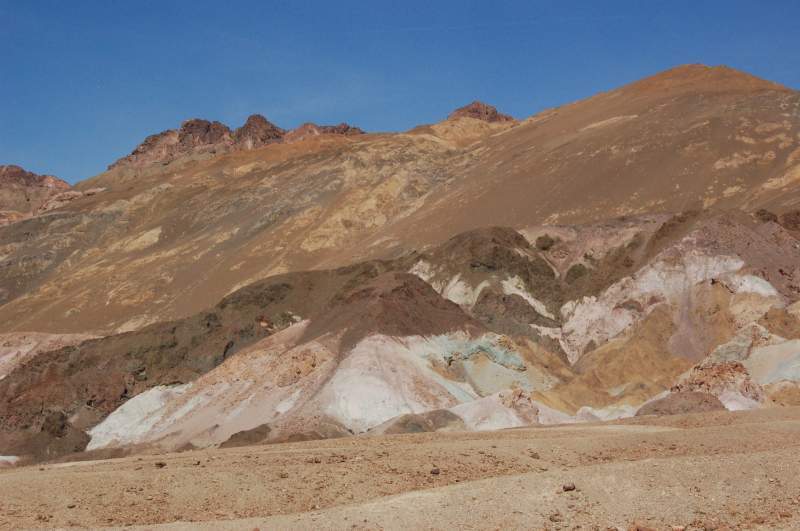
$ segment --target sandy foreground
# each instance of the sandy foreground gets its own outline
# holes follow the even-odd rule
[[[800,408],[776,408],[757,411],[643,418],[614,423],[530,428],[481,433],[422,434],[353,438],[141,456],[99,461],[64,463],[0,470],[0,528],[119,527],[182,529],[519,529],[627,528],[681,529],[800,529]]]

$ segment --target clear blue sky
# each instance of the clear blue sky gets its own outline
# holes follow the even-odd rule
[[[371,131],[401,130],[442,119],[452,109],[477,98],[519,117],[587,96],[679,64],[696,62],[729,65],[796,88],[800,87],[800,3],[796,1],[546,1],[322,1],[72,1],[0,0],[0,163],[15,163],[36,172],[54,174],[73,182],[99,173],[113,160],[131,151],[146,135],[176,126],[187,117],[204,117],[238,127],[250,113],[261,113],[284,128],[308,121],[327,123],[347,121]]]

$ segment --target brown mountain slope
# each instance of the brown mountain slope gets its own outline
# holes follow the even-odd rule
[[[459,230],[493,224],[521,227],[528,224],[584,222],[628,214],[708,208],[739,208],[754,210],[763,205],[780,212],[799,207],[797,191],[800,180],[800,93],[728,68],[691,65],[677,68],[609,92],[531,117],[519,126],[486,139],[479,147],[480,155],[454,185],[438,189],[414,217],[400,223],[389,234],[397,237],[413,232],[417,241],[438,240]]]
[[[539,224],[595,221],[625,214],[734,209],[753,211],[765,206],[779,215],[797,210],[800,170],[800,93],[728,68],[693,65],[678,68],[604,94],[540,114],[522,122],[487,122],[473,116],[461,116],[401,134],[311,135],[291,143],[274,143],[252,150],[216,153],[190,151],[166,164],[122,165],[75,187],[85,193],[46,215],[0,228],[0,331],[23,330],[102,333],[136,328],[150,322],[189,315],[211,305],[237,287],[279,272],[344,265],[363,259],[392,256],[444,240],[465,230],[493,225],[523,228]]]

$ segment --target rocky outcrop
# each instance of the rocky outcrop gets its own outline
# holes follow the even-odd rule
[[[348,124],[343,122],[336,125],[328,125],[318,126],[323,134],[350,135],[354,135],[363,134],[366,132],[361,129],[357,127]]]
[[[481,120],[487,122],[510,122],[515,121],[513,117],[509,115],[501,113],[493,106],[484,103],[479,101],[475,101],[465,106],[459,108],[452,112],[448,117],[449,120],[466,117]]]
[[[90,197],[107,190],[102,187],[94,187],[82,191],[74,190],[70,190],[56,194],[43,203],[38,213],[43,213],[60,208],[68,204],[77,199],[84,197]]]
[[[288,132],[267,120],[263,115],[254,114],[248,117],[243,126],[233,131],[227,126],[219,122],[200,119],[191,119],[184,122],[179,129],[165,131],[148,137],[127,156],[110,165],[109,169],[127,166],[140,167],[156,163],[166,164],[180,157],[195,155],[204,155],[256,149],[272,143],[298,141],[308,137],[326,134],[341,135],[349,135],[364,134],[363,130],[345,123],[329,126],[321,126],[311,123],[306,123],[294,130]]]
[[[70,185],[59,178],[49,175],[41,175],[27,171],[17,165],[0,165],[0,225],[11,223],[35,214],[39,211],[43,204],[52,197],[70,189]]]
[[[297,142],[309,138],[311,138],[326,134],[351,136],[352,135],[364,134],[363,130],[345,123],[341,123],[337,125],[329,126],[322,126],[308,122],[286,133],[284,138],[284,142],[289,143]]]
[[[233,142],[232,132],[228,127],[219,122],[212,122],[200,119],[191,119],[184,122],[178,130],[168,130],[148,137],[129,155],[112,164],[109,169],[124,165],[141,166],[156,162],[167,163],[183,155],[203,153],[229,149]]]
[[[709,394],[719,397],[726,393],[733,393],[757,403],[763,402],[764,398],[763,390],[759,384],[753,381],[748,371],[742,363],[737,361],[719,363],[704,363],[692,368],[671,390],[676,393],[687,392],[700,392]]]
[[[39,187],[51,190],[65,190],[70,188],[70,185],[64,181],[51,175],[40,175],[25,170],[19,166],[15,165],[0,165],[0,186],[6,187],[12,185],[17,185],[29,187]]]
[[[258,114],[249,116],[245,124],[234,132],[233,137],[236,146],[244,150],[254,149],[275,142],[279,141],[283,138],[285,131],[270,122],[263,116]]]

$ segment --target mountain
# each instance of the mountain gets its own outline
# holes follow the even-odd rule
[[[687,66],[678,68],[628,86],[517,122],[488,122],[465,116],[398,134],[312,135],[299,142],[274,142],[253,150],[206,152],[199,133],[183,143],[201,151],[141,167],[127,163],[77,185],[75,190],[105,189],[52,212],[60,221],[33,229],[41,220],[6,228],[0,235],[1,244],[14,246],[27,262],[6,267],[0,286],[8,292],[0,311],[0,331],[31,330],[47,322],[48,332],[106,333],[191,314],[211,305],[237,287],[279,272],[340,266],[360,260],[390,256],[434,244],[466,230],[495,225],[523,228],[544,223],[582,223],[626,215],[699,209],[756,211],[764,207],[779,216],[798,209],[792,198],[800,155],[799,93],[722,67]],[[226,144],[230,136],[226,127],[218,133]]]
[[[77,184],[58,205],[0,228],[0,328],[7,345],[0,356],[0,455],[51,458],[86,450],[98,456],[138,450],[164,450],[375,433],[496,428],[623,418],[643,414],[800,404],[800,375],[794,370],[800,351],[800,92],[724,67],[688,65],[519,121],[480,101],[454,111],[443,121],[399,133],[366,133],[355,127],[305,124],[289,132],[254,114],[240,129],[198,119],[150,138],[102,174]]]
[[[69,190],[69,184],[62,180],[50,175],[40,175],[27,171],[17,165],[0,165],[0,225],[4,225],[39,213],[47,205],[49,200]]]

